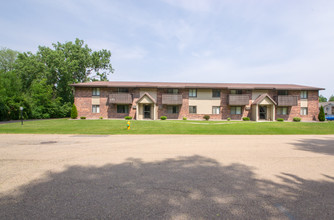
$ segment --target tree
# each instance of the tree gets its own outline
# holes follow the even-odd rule
[[[14,68],[14,63],[17,57],[18,53],[19,52],[6,48],[2,48],[0,51],[0,72],[5,72],[12,71]]]
[[[71,117],[72,119],[76,119],[78,116],[77,108],[76,108],[75,104],[73,104],[71,113]]]
[[[23,88],[27,91],[35,79],[46,79],[46,83],[52,87],[53,97],[60,97],[62,103],[73,102],[73,97],[72,90],[69,84],[96,80],[107,80],[107,75],[113,72],[113,71],[110,61],[111,52],[107,50],[93,51],[81,40],[76,39],[74,43],[71,42],[52,44],[52,48],[41,46],[40,45],[36,54],[26,53],[19,54],[16,65],[16,71],[18,72],[23,83]]]
[[[325,115],[324,110],[322,105],[320,108],[320,111],[318,117],[319,121],[325,121]]]
[[[334,101],[334,95],[331,95],[329,99],[329,101]]]
[[[319,102],[327,102],[327,98],[322,95],[320,95],[319,98]]]

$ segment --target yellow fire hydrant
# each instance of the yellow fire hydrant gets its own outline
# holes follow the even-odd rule
[[[130,121],[128,121],[127,124],[127,130],[130,130]]]

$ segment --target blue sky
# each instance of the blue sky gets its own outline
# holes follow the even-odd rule
[[[94,50],[107,49],[112,52],[112,64],[115,70],[109,79],[120,81],[157,81],[180,82],[226,82],[255,83],[290,83],[323,87],[327,90],[320,93],[328,97],[334,93],[334,1],[310,0],[266,0],[262,1],[240,0],[123,0],[119,1],[109,0],[61,0],[57,1],[39,0],[12,0],[1,3],[0,25],[1,29],[0,46],[22,51],[36,51],[38,45],[49,46],[56,42],[74,41],[76,37],[82,39]]]

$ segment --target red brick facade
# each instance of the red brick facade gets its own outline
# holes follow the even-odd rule
[[[100,88],[99,104],[100,112],[98,113],[92,113],[92,93],[93,87],[75,87],[75,104],[77,108],[79,117],[84,116],[88,118],[97,119],[100,117],[107,118],[123,118],[126,116],[131,116],[136,120],[137,102],[140,97],[140,88],[129,88],[129,92],[132,97],[132,104],[127,104],[128,106],[129,113],[117,113],[117,104],[109,104],[108,98],[110,93],[117,93],[117,88],[103,87]],[[318,90],[308,90],[307,105],[308,115],[301,115],[301,107],[300,90],[289,90],[288,95],[298,96],[298,106],[288,106],[288,115],[277,115],[277,105],[275,111],[276,113],[275,118],[282,118],[291,121],[294,117],[298,117],[302,118],[302,121],[308,121],[317,120],[317,116],[319,111],[318,106]],[[158,119],[162,116],[167,116],[168,119],[181,119],[185,117],[189,119],[203,119],[204,114],[189,114],[189,89],[179,89],[179,94],[182,94],[182,105],[178,105],[179,111],[177,114],[167,113],[167,105],[162,105],[162,94],[167,93],[167,89],[159,88],[158,87],[156,95],[157,98],[156,103],[156,118]],[[233,120],[240,120],[244,117],[252,117],[252,90],[242,90],[242,94],[246,94],[249,95],[249,104],[247,105],[241,106],[242,110],[242,114],[231,114],[231,107],[228,102],[228,98],[230,91],[227,89],[220,89],[220,114],[210,114],[210,119],[219,120],[225,120],[230,117]],[[276,90],[269,90],[268,95],[274,99],[278,95]]]

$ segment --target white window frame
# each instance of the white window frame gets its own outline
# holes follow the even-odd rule
[[[308,92],[306,91],[301,91],[300,98],[303,99],[307,99],[308,97]]]
[[[92,96],[100,96],[100,88],[93,88],[92,92]]]
[[[277,110],[277,114],[280,115],[287,115],[288,113],[288,107],[278,107]]]
[[[197,97],[197,89],[189,89],[189,97]]]
[[[197,106],[189,106],[189,113],[192,114],[197,114]],[[190,111],[191,108],[194,110],[196,111]]]
[[[308,108],[306,107],[301,107],[300,111],[300,115],[308,115]]]
[[[100,105],[92,105],[92,113],[100,113]]]
[[[212,114],[220,114],[220,106],[212,106]]]
[[[232,115],[241,115],[242,113],[242,107],[240,106],[231,106],[231,107],[230,111]]]

